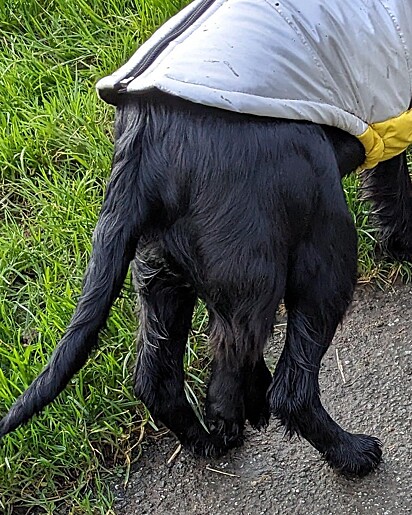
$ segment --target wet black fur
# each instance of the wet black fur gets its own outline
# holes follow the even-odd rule
[[[271,412],[291,435],[297,433],[311,442],[333,468],[345,474],[363,475],[374,469],[381,459],[380,442],[374,437],[347,433],[327,414],[320,401],[318,375],[321,361],[352,298],[356,280],[357,256],[357,235],[342,192],[341,178],[357,168],[364,160],[364,149],[355,138],[339,130],[308,123],[260,118],[226,112],[191,104],[161,94],[127,99],[117,109],[113,169],[93,241],[93,251],[84,281],[83,291],[71,323],[44,371],[16,402],[0,423],[0,437],[15,429],[53,400],[85,363],[108,316],[111,305],[119,293],[130,263],[140,298],[139,350],[135,376],[135,390],[155,418],[169,427],[186,447],[201,455],[218,455],[241,443],[245,419],[258,429],[266,426]],[[365,185],[381,230],[383,248],[395,258],[412,259],[412,198],[405,153],[366,173]],[[213,360],[205,410],[210,434],[202,427],[185,397],[182,361],[196,299],[205,301],[210,317],[210,338]],[[264,363],[263,350],[271,332],[280,300],[284,298],[289,317],[285,346],[273,376]]]

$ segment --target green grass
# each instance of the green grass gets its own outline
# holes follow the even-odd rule
[[[94,88],[97,79],[116,69],[153,30],[187,2],[165,0],[6,0],[0,4],[0,31],[2,50],[0,57],[0,349],[0,414],[5,411],[43,367],[68,323],[80,291],[81,279],[90,250],[90,239],[100,205],[111,159],[113,110],[97,99]],[[39,506],[47,513],[53,513],[62,504],[64,513],[111,513],[112,498],[106,480],[114,476],[126,481],[131,461],[138,458],[138,442],[143,428],[150,424],[147,413],[133,397],[130,377],[133,368],[135,321],[133,313],[134,296],[128,281],[122,297],[116,304],[98,351],[61,396],[40,416],[2,441],[0,447],[0,513],[11,513],[19,507]],[[410,269],[402,265],[377,263],[373,251],[375,233],[369,223],[367,207],[358,200],[357,178],[346,181],[347,198],[359,229],[360,243],[359,275],[363,279],[392,280],[397,277],[410,278]],[[203,393],[202,380],[207,362],[205,332],[206,316],[201,306],[197,309],[186,364],[188,374],[187,393],[193,401]]]

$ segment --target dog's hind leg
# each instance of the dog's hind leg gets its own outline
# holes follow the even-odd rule
[[[161,257],[152,255],[149,259],[146,254],[135,260],[132,268],[140,296],[140,327],[138,341],[139,350],[135,374],[135,392],[138,398],[143,401],[156,421],[160,421],[173,432],[184,446],[196,454],[204,456],[218,456],[225,450],[221,439],[209,435],[198,420],[186,397],[184,389],[184,378],[183,359],[194,308],[197,297],[192,287],[186,283],[178,271],[172,269],[167,261]]]
[[[291,254],[285,300],[288,316],[286,343],[276,369],[271,387],[268,394],[272,413],[280,420],[289,435],[296,433],[309,441],[325,458],[332,467],[343,474],[365,475],[376,467],[382,457],[379,441],[371,436],[350,434],[342,429],[328,414],[321,403],[318,380],[321,359],[331,343],[335,331],[351,301],[356,280],[356,234],[354,226],[346,207],[340,185],[321,192],[316,212],[310,225],[310,232]]]
[[[242,444],[245,419],[249,420],[252,426],[259,429],[267,425],[270,414],[267,399],[267,391],[271,382],[271,376],[263,357],[263,349],[271,333],[276,311],[283,289],[274,285],[274,272],[268,265],[267,272],[273,274],[268,283],[258,282],[247,291],[240,288],[236,296],[232,295],[232,300],[209,306],[210,318],[210,341],[214,354],[206,403],[206,414],[209,427],[212,433],[222,436],[230,448]],[[259,269],[250,262],[250,269]]]
[[[412,185],[407,164],[406,152],[403,153],[389,160],[380,163],[377,167],[362,174],[365,197],[372,202],[374,216],[380,231],[380,244],[383,250],[391,257],[400,261],[407,260],[412,262]]]
[[[264,428],[268,425],[270,414],[269,404],[267,400],[267,392],[272,380],[272,375],[265,362],[263,355],[261,355],[249,374],[245,397],[245,414],[246,418],[255,429],[260,430]]]

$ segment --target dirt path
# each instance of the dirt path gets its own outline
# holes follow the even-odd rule
[[[411,326],[412,302],[412,286],[407,286],[389,292],[359,291],[350,313],[324,360],[321,373],[322,398],[331,415],[348,430],[373,434],[384,442],[384,462],[377,472],[362,480],[349,480],[338,477],[323,464],[318,455],[306,442],[294,439],[291,443],[284,439],[273,422],[263,435],[248,429],[245,446],[228,454],[225,458],[215,462],[197,459],[183,451],[169,466],[167,462],[178,445],[172,436],[149,440],[144,446],[144,454],[125,491],[120,487],[115,488],[117,515],[152,514],[254,514],[337,514],[341,515],[364,514],[382,514],[397,515],[412,514],[412,330]],[[269,351],[269,360],[274,362],[284,340],[281,329]]]

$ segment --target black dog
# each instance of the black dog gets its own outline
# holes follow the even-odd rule
[[[356,138],[340,130],[315,124],[254,117],[201,106],[161,94],[125,98],[117,109],[113,170],[93,240],[93,253],[84,279],[83,292],[70,325],[45,370],[21,396],[0,423],[0,436],[7,434],[51,402],[86,361],[118,295],[131,261],[141,300],[139,350],[135,381],[136,395],[147,405],[153,416],[172,430],[186,447],[201,455],[217,455],[241,443],[245,419],[257,428],[265,427],[272,412],[291,435],[296,433],[307,439],[338,472],[362,476],[375,468],[381,459],[380,441],[373,437],[347,433],[327,413],[320,402],[318,376],[321,361],[352,298],[357,276],[357,241],[355,228],[344,199],[341,178],[364,163],[364,148]],[[365,183],[380,225],[384,248],[396,259],[412,258],[412,189],[404,153],[367,172]],[[183,356],[197,297],[206,303],[210,319],[210,343],[214,355],[205,413],[210,432],[203,430],[184,394]],[[272,330],[278,304],[283,297],[289,314],[285,346],[273,377],[264,363],[263,350]]]

